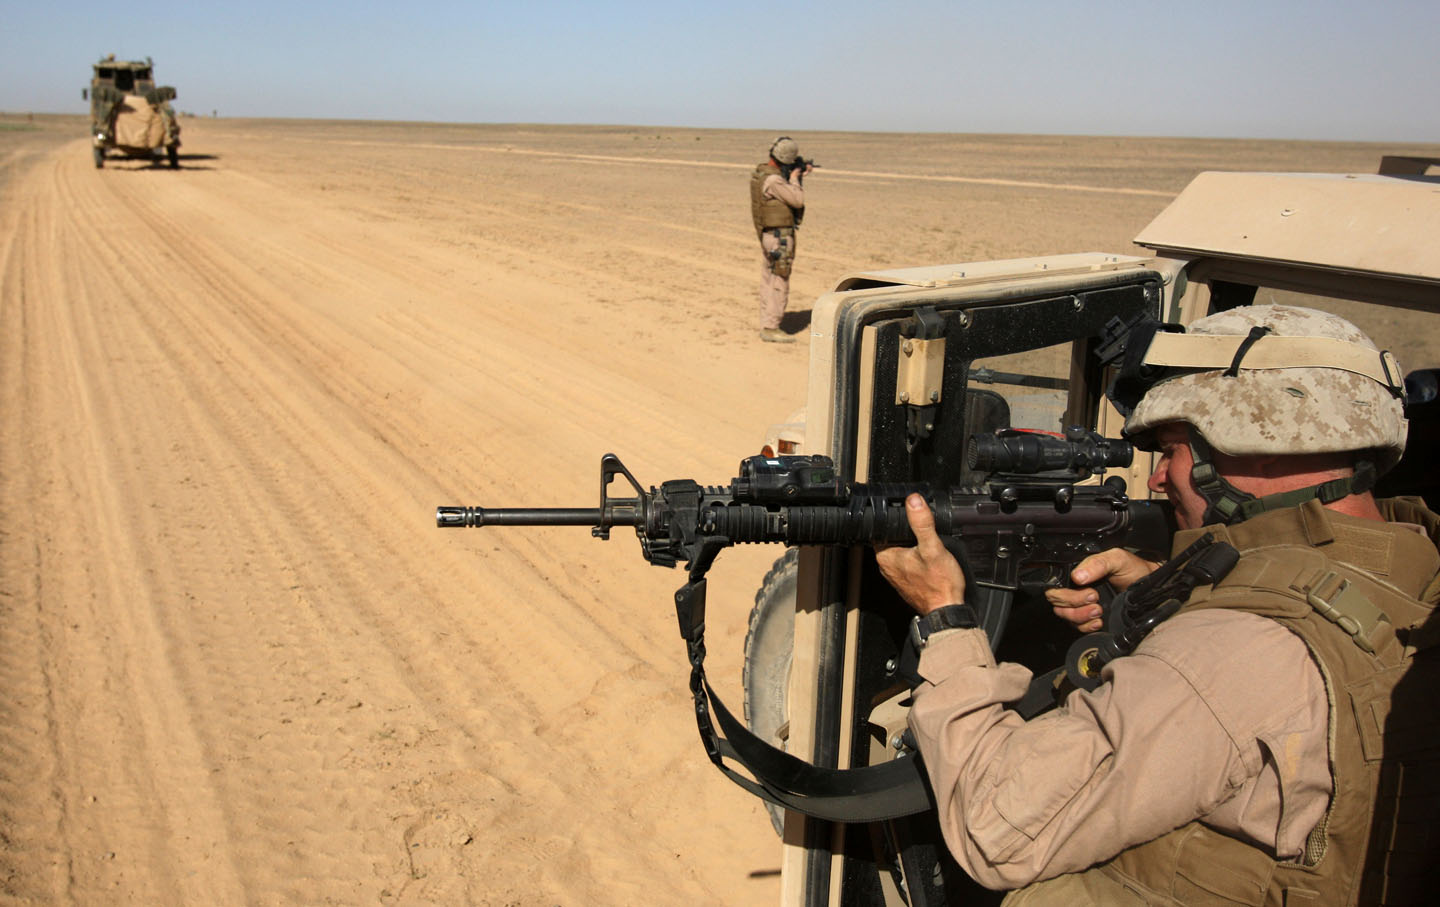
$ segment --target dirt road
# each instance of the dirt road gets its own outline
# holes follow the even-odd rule
[[[761,345],[753,329],[758,262],[745,199],[745,174],[769,141],[763,133],[187,120],[181,171],[118,160],[94,170],[79,120],[44,118],[0,129],[0,902],[79,904],[473,903],[478,904],[771,903],[778,895],[778,846],[762,809],[708,766],[696,739],[669,597],[681,577],[643,564],[633,538],[596,542],[584,530],[436,531],[435,504],[594,506],[600,454],[616,451],[644,484],[685,477],[721,484],[773,423],[803,403],[807,345]],[[1195,171],[1214,166],[1372,169],[1380,151],[1368,146],[849,134],[802,138],[826,168],[813,177],[788,327],[803,337],[810,301],[847,270],[1084,249],[1119,250]],[[737,704],[739,650],[753,585],[778,550],[727,554],[712,583],[710,634],[715,676]]]

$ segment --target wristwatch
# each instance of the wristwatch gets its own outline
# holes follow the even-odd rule
[[[943,630],[952,629],[977,628],[979,624],[978,615],[970,604],[951,604],[933,610],[923,616],[916,616],[911,623],[910,636],[917,651],[923,651],[931,635]]]

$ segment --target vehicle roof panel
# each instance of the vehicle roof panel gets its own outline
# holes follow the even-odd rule
[[[1362,174],[1202,172],[1189,186],[1136,237],[1136,243],[1163,253],[1169,252],[1256,261],[1281,262],[1350,272],[1440,282],[1440,179],[1424,174],[1403,177]]]

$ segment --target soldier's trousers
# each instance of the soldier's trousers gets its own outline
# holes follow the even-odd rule
[[[786,277],[776,273],[775,267],[777,263],[773,256],[780,248],[781,239],[773,233],[767,231],[761,238],[763,256],[762,261],[761,284],[759,292],[759,329],[778,328],[788,304],[789,284],[788,268]]]

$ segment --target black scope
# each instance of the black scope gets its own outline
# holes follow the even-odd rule
[[[1072,426],[1061,436],[1040,432],[1009,429],[972,435],[967,449],[967,464],[971,471],[1027,475],[1060,472],[1076,475],[1098,474],[1111,467],[1127,467],[1132,463],[1134,448],[1130,443],[1116,439],[1108,439],[1097,433]]]

